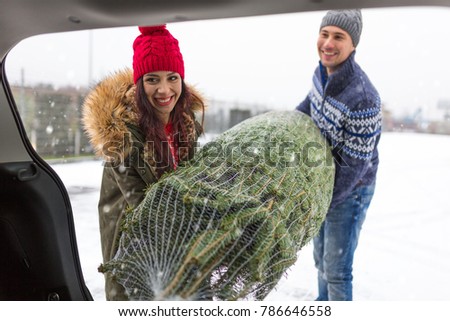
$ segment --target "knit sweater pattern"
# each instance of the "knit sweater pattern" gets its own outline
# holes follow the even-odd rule
[[[320,63],[314,72],[312,88],[305,100],[298,105],[296,109],[310,115],[313,120],[332,147],[332,152],[336,166],[335,184],[333,197],[330,208],[335,206],[347,198],[354,188],[361,185],[369,185],[375,182],[378,165],[378,145],[382,128],[382,117],[380,96],[377,91],[365,73],[355,61],[353,52],[345,62],[333,73],[328,77],[325,69]]]

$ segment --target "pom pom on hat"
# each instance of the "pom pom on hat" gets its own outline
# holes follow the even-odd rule
[[[166,27],[166,25],[160,25],[156,26],[139,26],[138,28],[142,35],[150,35],[154,33],[154,32],[167,30]]]
[[[170,71],[179,73],[184,80],[184,63],[182,55],[179,48],[178,42],[166,28],[166,25],[160,25],[158,26],[140,26],[139,29],[141,33],[134,41],[133,46],[134,51],[133,60],[134,82],[136,83],[144,74],[159,71]]]

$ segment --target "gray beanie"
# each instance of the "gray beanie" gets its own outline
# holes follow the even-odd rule
[[[356,48],[359,42],[362,29],[362,17],[360,9],[353,9],[351,10],[336,10],[328,11],[322,20],[320,30],[326,26],[335,26],[340,28],[344,30],[352,37],[353,44]]]

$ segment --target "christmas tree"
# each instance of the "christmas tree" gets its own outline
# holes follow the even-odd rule
[[[114,259],[102,266],[103,271],[111,274],[124,286],[130,300],[199,300],[203,299],[226,300],[261,300],[273,289],[280,279],[297,260],[297,254],[319,230],[331,201],[334,179],[334,165],[329,146],[310,118],[304,114],[296,111],[271,112],[250,118],[235,126],[201,148],[192,160],[183,164],[175,171],[165,175],[155,184],[150,186],[142,203],[125,217],[118,251]]]

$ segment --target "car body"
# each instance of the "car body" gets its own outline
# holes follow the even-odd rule
[[[0,300],[93,300],[85,284],[79,258],[70,199],[64,184],[49,164],[36,153],[27,136],[18,110],[20,106],[12,95],[4,69],[4,63],[9,51],[22,40],[35,35],[79,30],[155,24],[175,22],[296,12],[355,7],[363,8],[430,5],[450,6],[450,0],[380,0],[353,0],[334,2],[322,0],[222,0],[158,1],[135,0],[128,1],[106,0],[5,0],[1,2],[0,25],[0,59],[2,87],[0,91],[0,210],[0,252],[3,258],[0,267]]]

